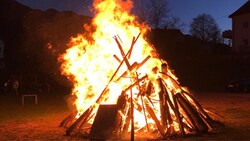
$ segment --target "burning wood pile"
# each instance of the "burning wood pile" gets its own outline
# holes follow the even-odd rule
[[[176,79],[171,76],[171,72],[168,68],[166,62],[162,62],[161,68],[155,67],[152,70],[156,77],[150,80],[147,74],[142,76],[136,71],[150,59],[150,55],[140,62],[129,63],[129,59],[139,35],[136,39],[133,38],[132,44],[128,52],[125,54],[124,50],[117,37],[114,37],[123,59],[121,61],[115,54],[114,57],[120,64],[108,83],[94,104],[89,107],[84,113],[82,113],[78,119],[75,118],[78,114],[72,114],[67,117],[61,122],[60,126],[68,128],[65,133],[69,135],[73,132],[80,130],[85,130],[86,133],[91,134],[91,130],[94,130],[88,122],[96,115],[96,112],[101,103],[108,95],[109,88],[108,87],[111,83],[113,81],[117,83],[122,79],[129,79],[130,85],[123,89],[114,107],[115,108],[114,121],[112,127],[106,127],[105,130],[112,128],[112,131],[110,131],[100,135],[97,139],[104,139],[112,137],[116,138],[122,135],[126,135],[130,132],[132,137],[134,135],[134,131],[146,133],[147,132],[157,132],[164,138],[166,138],[178,135],[183,136],[187,134],[199,134],[213,131],[213,126],[215,122],[205,111],[192,94],[180,86]],[[144,124],[143,126],[135,126],[135,111],[143,116]],[[117,77],[117,73],[123,64],[126,65],[127,69],[122,75]],[[108,122],[107,120],[102,122]]]
[[[166,138],[211,132],[214,130],[214,125],[215,121],[211,118],[188,90],[180,85],[176,77],[169,68],[168,63],[160,58],[155,48],[146,41],[145,34],[149,28],[136,22],[135,17],[130,16],[127,10],[132,8],[131,1],[116,0],[118,1],[109,0],[97,1],[93,2],[97,12],[93,22],[96,29],[91,35],[92,41],[88,40],[84,35],[80,35],[76,38],[72,38],[69,44],[70,48],[66,52],[60,59],[62,63],[62,73],[68,77],[73,82],[74,86],[71,94],[77,97],[75,102],[76,112],[72,113],[61,122],[60,126],[66,128],[66,135],[82,132],[90,139],[132,139],[137,138],[140,134],[144,136],[151,134],[156,138]],[[134,38],[135,33],[141,33]],[[87,25],[86,30],[90,29]]]

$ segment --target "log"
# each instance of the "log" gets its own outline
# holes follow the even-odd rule
[[[150,56],[148,56],[140,63],[135,62],[131,65],[133,66],[130,66],[130,69],[129,69],[122,74],[116,81],[118,81],[122,78],[127,76],[127,75],[132,73],[136,71],[147,62],[150,58]]]
[[[131,136],[130,140],[133,141],[134,141],[134,109],[133,96],[132,89],[130,89],[130,110],[131,108],[130,112],[131,111],[130,115],[131,125]]]
[[[201,118],[198,112],[191,106],[189,102],[184,99],[180,93],[177,93],[175,96],[181,106],[183,110],[189,118],[189,120],[196,126],[198,130],[196,131],[199,133],[207,132],[208,131],[208,127],[207,126]]]
[[[123,134],[125,134],[129,131],[128,130],[130,123],[130,116],[128,116],[128,115],[131,111],[130,110],[132,109],[129,108],[126,115],[127,115],[126,118],[124,122],[125,122],[122,130]]]
[[[156,124],[157,127],[161,135],[164,136],[165,132],[163,127],[161,125],[154,112],[152,108],[147,104],[146,103],[146,108],[149,114],[152,118]]]
[[[124,110],[126,107],[127,98],[125,93],[123,90],[117,100],[117,102],[118,110],[123,111],[124,111]]]
[[[160,91],[158,92],[159,98],[159,102],[161,117],[161,121],[164,127],[168,126],[167,125],[167,117],[165,109],[167,108],[165,107],[169,105],[166,105],[166,102],[164,98],[164,92],[165,94],[164,89],[163,83],[160,78],[158,79],[157,79],[159,87],[160,87]]]
[[[205,111],[199,103],[194,97],[194,96],[186,92],[185,92],[181,95],[187,99],[186,97],[188,97],[193,101],[193,105],[197,108],[197,110],[201,112],[201,115],[200,115],[203,120],[207,125],[210,130],[214,130],[212,129],[212,125],[210,125],[214,123],[214,121]]]
[[[132,43],[131,44],[131,48],[132,48],[129,54],[128,58],[130,59],[134,45],[137,41],[139,37],[141,34],[140,32],[136,38],[133,37]]]
[[[146,124],[147,130],[149,131],[148,123],[145,109],[143,97],[141,95],[142,107],[144,116]]]
[[[165,137],[169,137],[174,134],[174,128],[171,124],[167,129],[167,131],[164,136]]]
[[[152,91],[153,85],[151,81],[148,81],[146,88],[146,93],[147,95],[151,95]]]
[[[94,118],[92,117],[96,114],[91,112],[92,113],[88,116],[87,116],[85,121],[80,124],[79,129],[82,129],[84,125],[86,125],[87,122],[92,118]]]
[[[135,37],[133,37],[131,44],[130,48],[131,46],[132,49],[130,53],[129,51],[128,59],[130,59],[132,54],[133,48],[136,41],[135,42]],[[139,35],[140,35],[140,34],[139,33]]]
[[[125,63],[128,69],[131,70],[131,66],[124,52],[123,48],[118,40],[116,36],[114,38],[117,44],[122,56],[123,56],[123,57],[125,61]]]
[[[184,136],[185,135],[185,131],[184,130],[182,121],[180,115],[180,114],[179,110],[180,112],[179,107],[175,96],[173,96],[174,106],[175,104],[176,114],[177,120],[179,124],[180,132],[181,130],[181,135]]]
[[[121,61],[117,55],[113,55],[114,58],[120,63],[121,63]]]
[[[148,76],[146,75],[144,76],[143,77],[138,79],[137,81],[132,84],[127,88],[124,90],[125,93],[136,85],[138,85],[141,81],[145,80]]]
[[[191,100],[192,98],[192,100],[197,108],[200,110],[198,111],[202,111],[201,112],[205,117],[207,119],[210,121],[213,121],[209,115],[207,114],[199,103],[194,97],[193,95],[186,92],[184,92],[184,95],[189,97]]]
[[[169,107],[170,106],[169,101],[166,101],[165,112],[167,113],[165,113],[167,118],[168,124],[171,125],[172,125],[173,121],[173,119],[172,119]],[[166,99],[166,98],[165,97],[165,99]]]
[[[167,103],[174,112],[176,116],[177,113],[175,112],[177,112],[175,107],[169,96],[170,96],[170,95],[167,90],[167,85],[165,81],[161,78],[161,80],[164,85],[164,87],[163,87],[165,92],[164,97],[165,98]],[[167,108],[166,112],[167,110],[168,120],[170,123],[171,125],[173,123],[173,119],[171,118],[170,111],[168,106],[165,107]]]
[[[66,117],[66,118],[62,120],[59,126],[60,127],[65,127],[71,118],[71,117],[75,115],[76,114],[72,113],[71,114]]]
[[[94,107],[90,107],[75,121],[66,131],[66,135],[70,135],[73,131],[77,130],[80,125],[84,122],[85,122],[88,117],[89,113],[91,113],[93,108]]]
[[[135,62],[131,65],[130,69],[132,70],[128,70],[123,73],[120,77],[119,76],[117,80],[114,81],[118,81],[122,78],[126,77],[133,72],[137,70],[138,66],[138,64],[139,63]]]

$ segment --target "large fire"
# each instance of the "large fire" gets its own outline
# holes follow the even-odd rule
[[[122,41],[123,48],[124,52],[128,52],[129,48],[130,48],[133,37],[141,33],[143,37],[149,28],[145,25],[142,25],[137,22],[135,17],[130,15],[129,10],[132,6],[131,1],[124,1],[120,0],[116,1],[112,0],[106,0],[104,1],[96,0],[94,4],[97,13],[93,21],[93,25],[96,26],[95,32],[91,35],[94,41],[93,42],[88,40],[82,35],[72,39],[69,45],[70,47],[63,56],[62,72],[66,75],[74,82],[74,89],[72,94],[77,96],[77,99],[75,103],[79,112],[84,111],[91,105],[95,103],[96,99],[98,98],[105,86],[109,81],[111,76],[113,75],[120,63],[114,58],[115,54],[121,61],[123,57],[113,37],[117,35]],[[143,38],[138,38],[133,50],[129,63],[140,62],[150,54],[151,58],[138,72],[141,74],[147,74],[151,77],[155,77],[155,74],[152,74],[152,68],[156,66],[160,67],[162,63],[157,57],[151,45]],[[116,103],[118,97],[123,89],[127,87],[131,83],[129,79],[124,79],[118,83],[114,82],[109,85],[110,91],[106,100],[101,102],[112,103]],[[127,70],[127,66],[123,65],[117,76],[119,76]]]
[[[192,122],[188,120],[188,115],[184,114],[180,116],[174,109],[170,108],[168,111],[169,117],[163,117],[162,110],[162,106],[175,107],[179,105],[174,99],[174,95],[179,95],[181,91],[185,91],[185,97],[193,103],[195,103],[192,97],[186,96],[189,95],[187,90],[179,86],[177,79],[168,67],[167,62],[159,58],[158,54],[152,45],[146,40],[145,35],[150,29],[147,25],[138,23],[135,16],[131,15],[130,11],[133,6],[132,0],[95,0],[93,5],[95,9],[95,15],[91,26],[85,25],[85,29],[89,31],[88,35],[82,34],[70,40],[69,47],[65,53],[59,58],[62,63],[62,73],[68,77],[73,83],[72,95],[77,97],[75,103],[78,113],[75,118],[79,118],[84,113],[89,113],[91,118],[87,120],[88,124],[92,124],[99,104],[117,104],[119,97],[123,96],[127,98],[126,107],[119,111],[120,116],[124,122],[129,112],[129,107],[133,106],[134,128],[136,132],[142,131],[146,132],[151,131],[156,131],[162,135],[162,136],[171,129],[174,132],[189,133],[188,129],[190,129],[194,126]],[[168,95],[169,100],[162,105],[163,98],[158,94],[163,92]],[[185,128],[179,125],[180,121],[184,123]],[[168,119],[168,123],[164,123],[163,119]],[[89,30],[94,26],[94,32]],[[121,127],[125,126],[126,122],[122,123]],[[126,129],[130,131],[133,125]],[[202,112],[204,117],[208,116]],[[200,107],[194,104],[197,109]],[[180,111],[184,111],[180,107]],[[87,111],[91,108],[91,112]]]

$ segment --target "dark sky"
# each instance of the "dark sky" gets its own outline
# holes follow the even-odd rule
[[[224,30],[231,29],[231,19],[227,17],[236,10],[246,2],[248,1],[246,0],[168,0],[169,4],[170,12],[170,14],[175,16],[179,18],[184,22],[185,26],[185,30],[187,33],[189,25],[192,21],[192,19],[196,17],[198,15],[204,13],[210,14],[216,21],[219,27],[222,31]],[[89,3],[92,1],[90,0],[16,0],[18,1],[25,5],[29,6],[32,8],[42,9],[45,10],[49,8],[54,8],[60,11],[69,10],[75,11],[75,12],[79,14],[83,14],[87,13],[89,5],[84,5],[84,3]]]

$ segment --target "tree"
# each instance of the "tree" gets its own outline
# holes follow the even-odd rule
[[[169,11],[168,6],[168,0],[147,0],[149,1],[141,0],[134,0],[135,8],[134,6],[133,12],[137,15],[140,22],[145,22],[152,26],[152,27],[156,28],[160,28],[164,27],[164,24],[167,18],[167,15]]]
[[[218,27],[216,22],[212,16],[208,14],[203,14],[199,15],[195,18],[193,20],[190,26],[190,31],[191,35],[205,41],[220,42],[220,29]]]
[[[164,20],[167,16],[168,10],[169,12],[168,5],[168,1],[166,0],[150,0],[151,6],[152,6],[151,10],[150,10],[152,14],[151,13],[150,21],[152,25],[156,28],[160,28],[164,22]]]
[[[179,18],[174,16],[170,16],[165,22],[164,24],[164,28],[169,29],[178,29],[183,30],[184,24]]]

